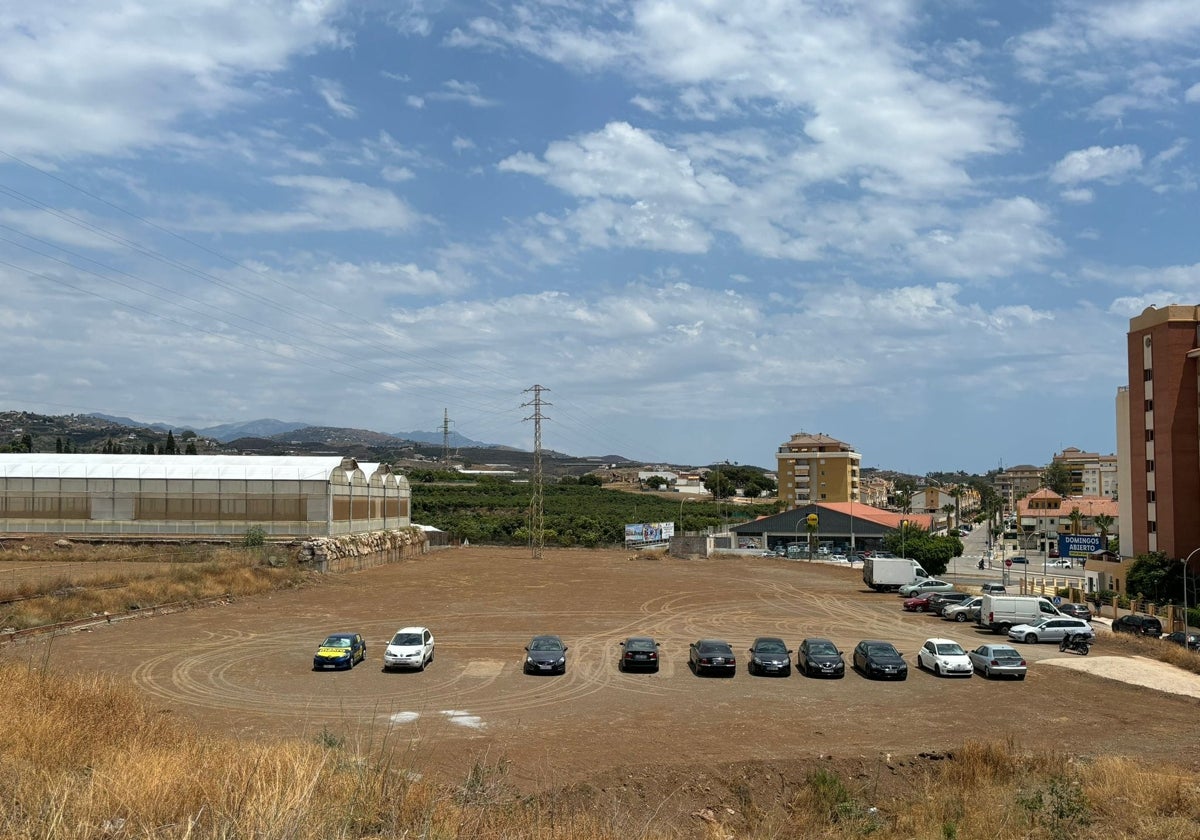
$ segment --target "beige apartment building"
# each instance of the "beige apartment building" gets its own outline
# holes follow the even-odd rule
[[[1068,447],[1053,457],[1053,462],[1062,464],[1070,474],[1069,496],[1116,498],[1118,485],[1117,455],[1113,454],[1107,455],[1086,452],[1074,447]]]
[[[793,435],[788,442],[780,446],[777,452],[779,499],[788,501],[793,507],[822,502],[859,502],[859,488],[861,455],[847,444],[824,434],[801,432]]]

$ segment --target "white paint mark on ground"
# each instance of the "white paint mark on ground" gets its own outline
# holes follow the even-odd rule
[[[474,729],[483,729],[486,725],[479,716],[473,715],[466,711],[458,710],[443,710],[442,714],[446,716],[451,723],[462,726]]]
[[[419,713],[410,711],[403,711],[395,713],[390,716],[390,721],[397,724],[410,723],[416,721],[419,717]]]

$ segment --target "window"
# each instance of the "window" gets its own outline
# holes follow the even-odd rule
[[[1148,382],[1152,381],[1153,375],[1151,367],[1144,370],[1144,381]]]
[[[1156,490],[1147,490],[1147,503],[1154,503],[1156,500]]]
[[[1152,442],[1154,439],[1154,429],[1145,429],[1145,438],[1146,442]]]
[[[1147,412],[1153,412],[1153,399],[1148,399],[1144,401],[1144,410]]]
[[[1155,468],[1153,459],[1146,459],[1146,472],[1149,473],[1154,472]]]
[[[1152,520],[1148,522],[1148,526],[1147,531],[1152,534],[1156,532],[1156,521]]]

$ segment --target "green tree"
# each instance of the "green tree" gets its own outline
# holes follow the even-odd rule
[[[1071,487],[1071,476],[1070,471],[1064,463],[1057,461],[1053,461],[1043,469],[1040,478],[1041,486],[1046,487],[1063,497],[1070,495]]]
[[[64,448],[63,441],[61,437],[56,437],[56,447],[55,451],[60,454],[64,452]]]
[[[907,477],[901,477],[894,480],[893,485],[893,506],[906,514],[912,511],[912,498],[915,493],[917,488],[915,480]]]
[[[704,482],[704,487],[712,494],[713,498],[727,498],[734,495],[736,488],[733,479],[727,471],[720,469],[711,469],[706,476]]]
[[[190,455],[197,455],[197,450],[194,438],[193,440],[188,441],[185,448],[185,454]]]
[[[664,476],[658,475],[651,475],[646,481],[646,486],[652,490],[659,490],[669,485],[668,481]]]
[[[589,473],[579,477],[579,484],[583,486],[599,487],[603,486],[603,480],[600,476],[593,473]]]
[[[169,430],[163,453],[169,455],[173,455],[178,454],[177,444],[173,434],[173,430]]]
[[[936,576],[944,574],[951,559],[962,554],[963,548],[961,540],[955,536],[933,535],[920,526],[909,522],[902,530],[893,531],[884,537],[884,547],[891,552],[914,559],[930,574]]]
[[[953,521],[954,526],[957,526],[958,522],[957,518],[952,518],[956,512],[956,506],[951,503],[941,506],[941,512],[947,515],[947,530],[949,531],[951,527],[951,521]]]
[[[1180,563],[1172,560],[1163,552],[1158,551],[1145,554],[1137,555],[1127,575],[1126,592],[1132,595],[1139,595],[1156,600],[1170,597],[1171,593],[1180,591],[1182,572]]]

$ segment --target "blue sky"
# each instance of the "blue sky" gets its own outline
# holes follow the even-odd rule
[[[1044,463],[1065,446],[1115,451],[1114,392],[1124,383],[1127,322],[1147,306],[1198,302],[1197,128],[1200,118],[1200,5],[1192,0],[774,2],[551,0],[516,3],[234,1],[0,4],[0,406],[43,413],[101,412],[195,427],[266,417],[386,431],[440,428],[444,411],[468,438],[531,448],[531,385],[547,387],[543,445],[563,452],[695,464],[726,460],[774,468],[774,451],[796,431],[823,432],[852,444],[867,465],[916,472]]]

